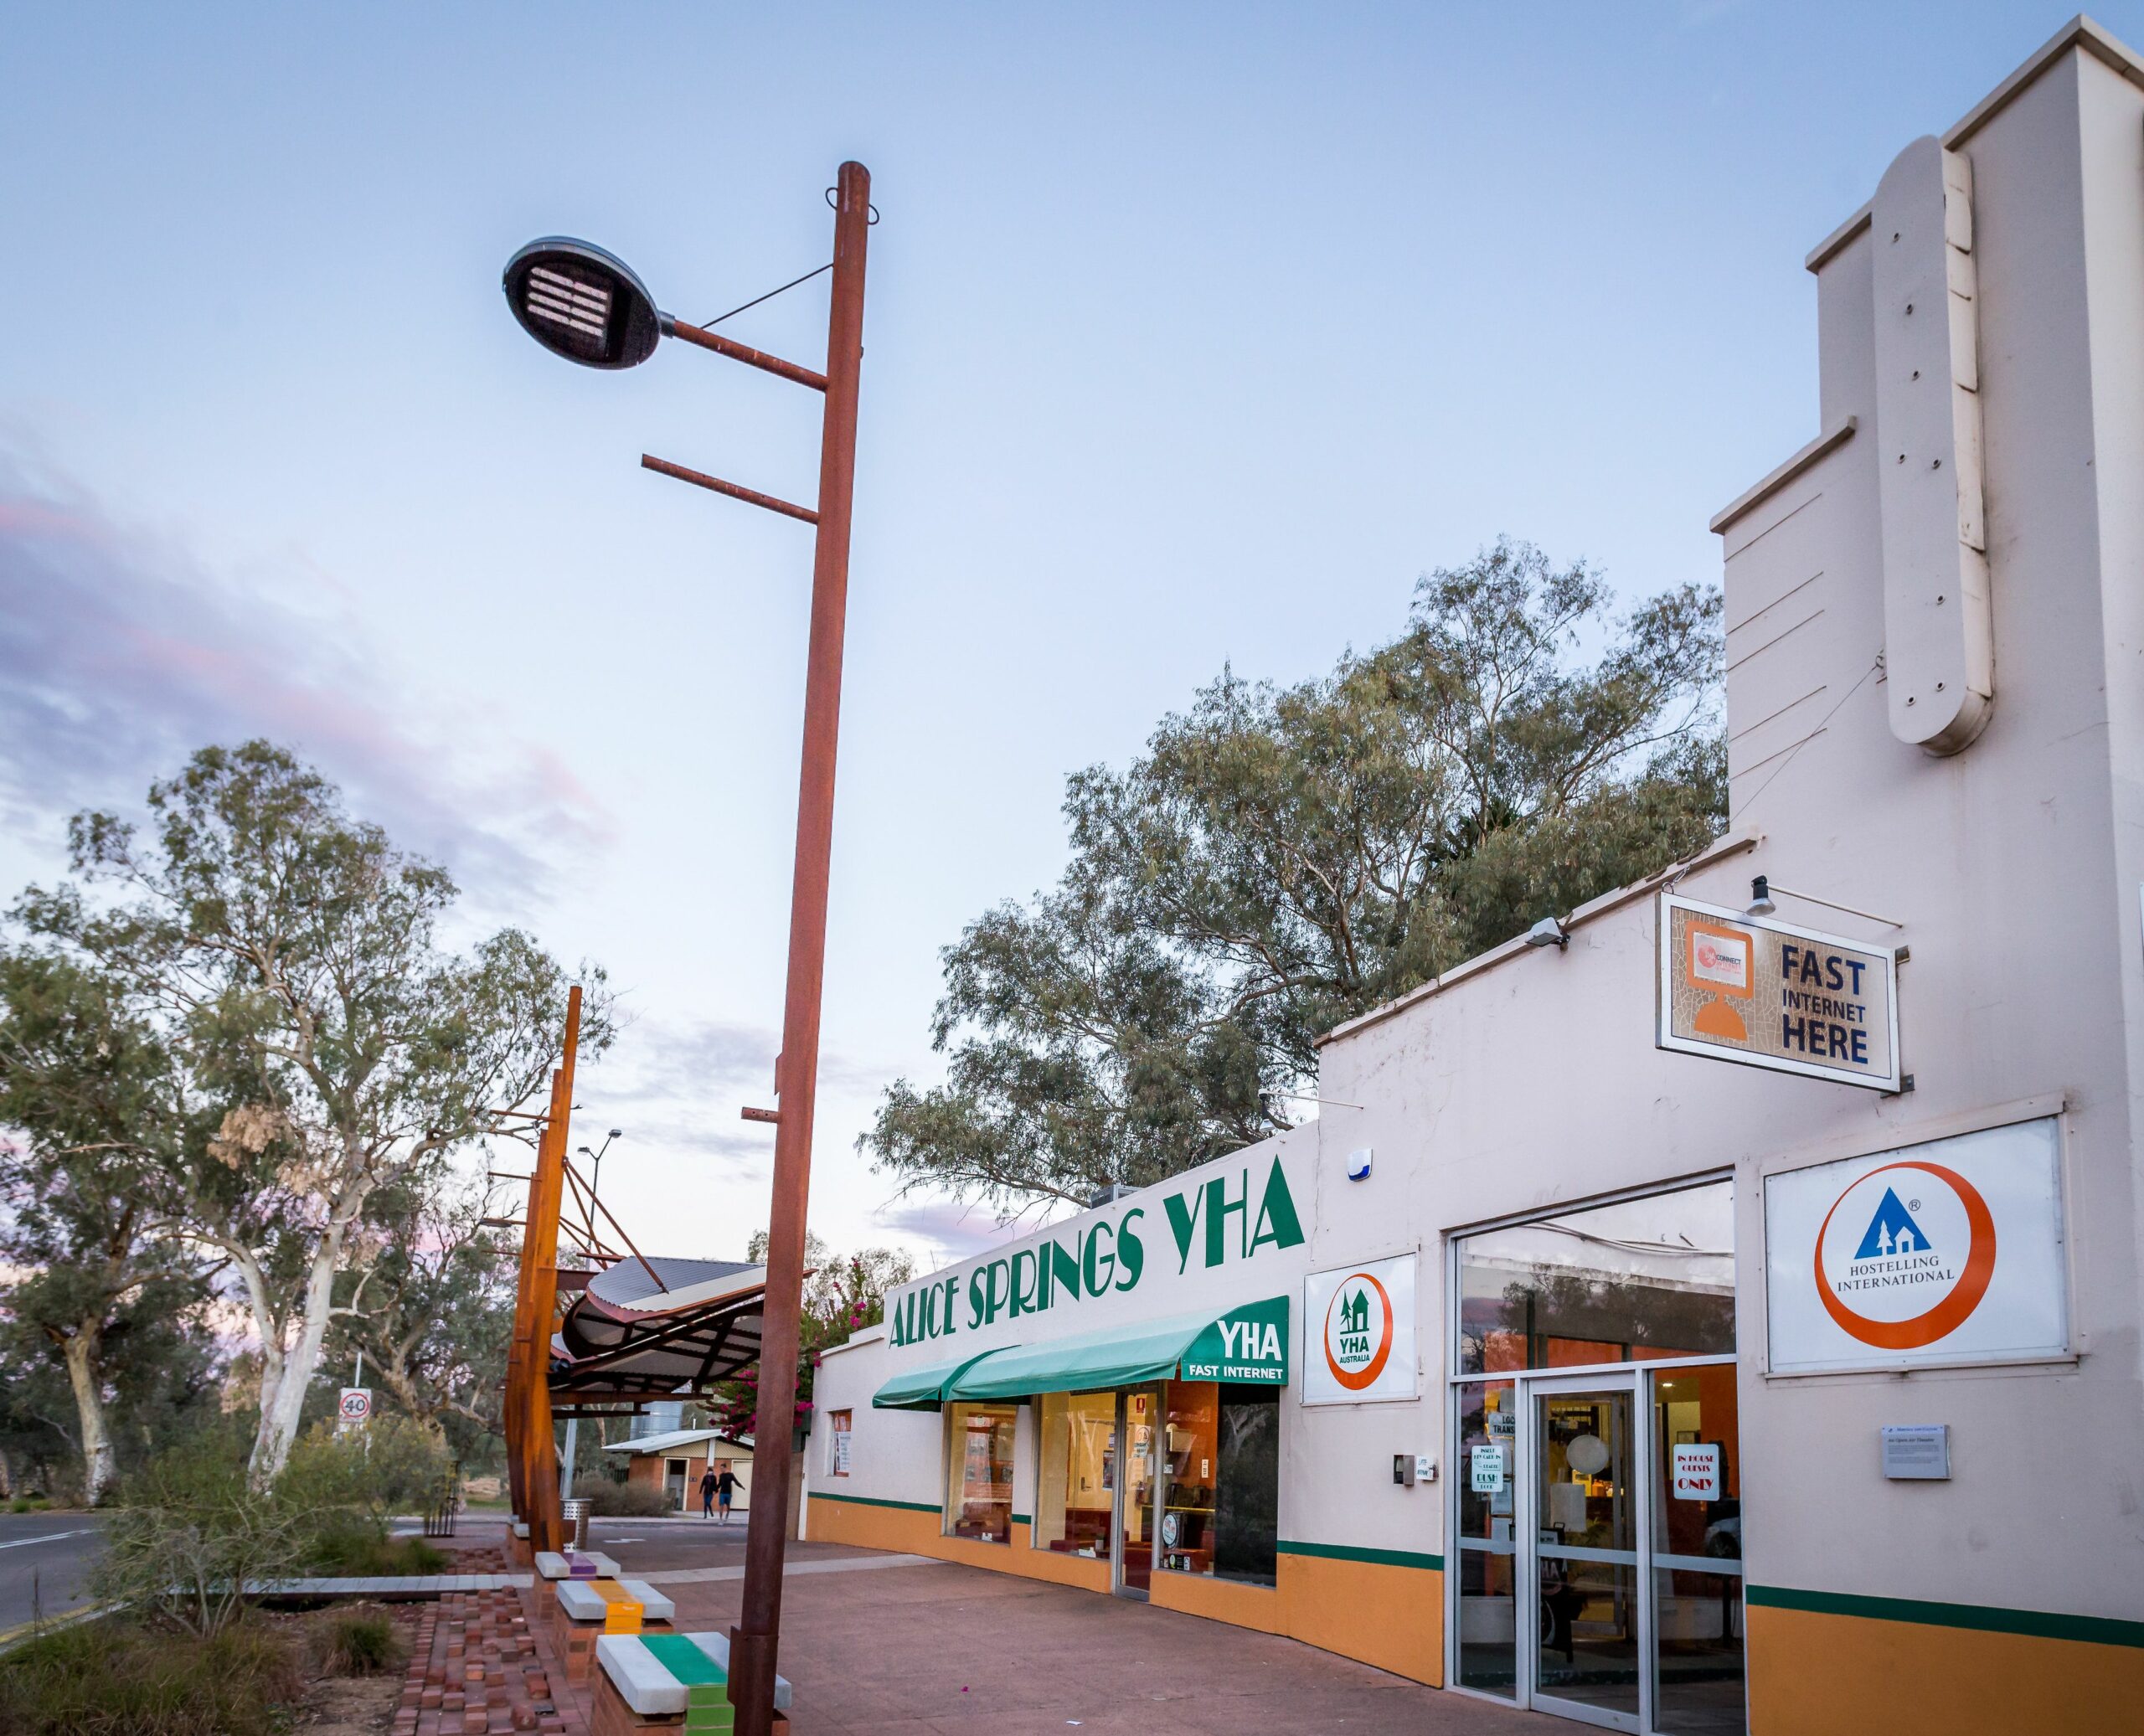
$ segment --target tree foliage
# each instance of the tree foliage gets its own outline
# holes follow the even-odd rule
[[[902,1182],[1019,1209],[1058,1200],[1081,1205],[1111,1184],[1143,1186],[1276,1131],[1286,1120],[1277,1097],[1314,1076],[1318,1035],[1527,928],[1698,850],[1724,822],[1724,755],[1714,713],[1721,641],[1718,592],[1685,585],[1616,616],[1602,577],[1582,561],[1559,568],[1527,543],[1501,542],[1465,566],[1425,575],[1402,635],[1321,677],[1284,688],[1224,673],[1162,724],[1127,770],[1093,767],[1070,778],[1065,803],[1072,858],[1056,889],[982,914],[944,955],[945,985],[931,1034],[949,1062],[942,1086],[894,1083],[861,1145]]]
[[[256,1478],[271,1477],[287,1455],[335,1310],[338,1276],[374,1249],[364,1226],[394,1188],[430,1174],[492,1126],[492,1110],[525,1103],[542,1089],[560,1049],[567,974],[524,933],[505,929],[456,954],[439,943],[457,889],[445,869],[396,849],[380,828],[348,815],[336,788],[282,749],[260,741],[198,751],[177,776],[152,787],[146,830],[105,812],[82,813],[70,823],[71,881],[24,894],[16,916],[35,947],[120,986],[126,1016],[170,1056],[174,1116],[188,1131],[145,1170],[145,1197],[162,1228],[228,1260],[254,1326],[261,1363],[260,1409],[251,1460]],[[584,1048],[600,1052],[609,1033],[600,994],[582,1031]]]
[[[814,1404],[815,1374],[822,1352],[845,1342],[855,1332],[883,1320],[886,1292],[915,1276],[913,1259],[905,1253],[882,1248],[868,1249],[853,1255],[838,1256],[816,1234],[807,1234],[794,1427],[808,1429]],[[711,1424],[734,1438],[755,1435],[759,1368],[755,1365],[735,1379],[717,1384],[706,1401]],[[768,1232],[761,1230],[750,1238],[746,1259],[764,1264],[769,1244]]]
[[[159,1178],[203,1139],[204,1117],[190,1105],[173,1059],[152,1024],[131,1011],[118,980],[65,957],[31,951],[0,951],[0,1123],[17,1131],[0,1146],[0,1257],[21,1274],[0,1298],[0,1330],[26,1384],[12,1408],[35,1415],[39,1363],[64,1377],[69,1395],[64,1407],[44,1396],[45,1419],[81,1457],[83,1496],[92,1504],[102,1498],[120,1468],[121,1445],[109,1414],[113,1396],[124,1391],[129,1435],[146,1429],[158,1397],[178,1409],[198,1400],[206,1354],[187,1334],[207,1300],[213,1269],[187,1248],[159,1234],[153,1202]]]

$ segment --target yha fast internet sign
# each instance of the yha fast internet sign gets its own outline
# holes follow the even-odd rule
[[[1897,951],[1662,894],[1658,911],[1657,1047],[1889,1092],[1900,1089],[1896,986]]]

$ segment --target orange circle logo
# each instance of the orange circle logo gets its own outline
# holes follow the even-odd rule
[[[1924,1160],[1904,1160],[1869,1171],[1844,1190],[1827,1213],[1816,1239],[1814,1275],[1819,1296],[1832,1320],[1855,1339],[1878,1348],[1912,1351],[1932,1344],[1960,1327],[1982,1302],[1992,1279],[1997,1258],[1997,1237],[1992,1213],[1977,1189],[1955,1170]]]
[[[1380,1282],[1368,1273],[1351,1274],[1337,1289],[1328,1306],[1324,1325],[1324,1355],[1330,1373],[1341,1386],[1351,1391],[1362,1391],[1373,1384],[1385,1368],[1394,1343],[1394,1311],[1390,1297]]]

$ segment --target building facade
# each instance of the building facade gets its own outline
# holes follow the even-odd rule
[[[1821,408],[1817,438],[1724,511],[1731,826],[1699,857],[1485,955],[1327,1038],[1316,1122],[903,1287],[879,1327],[823,1359],[809,1458],[809,1534],[966,1561],[1292,1636],[1417,1680],[1616,1728],[1660,1732],[2046,1731],[2126,1728],[2144,1701],[2144,65],[2080,19],[1943,136],[1909,145],[1864,208],[1817,250]]]

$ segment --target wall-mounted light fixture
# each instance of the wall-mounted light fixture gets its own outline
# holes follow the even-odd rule
[[[1524,937],[1526,945],[1530,947],[1539,948],[1554,945],[1560,950],[1567,949],[1569,935],[1559,920],[1553,916],[1542,919],[1529,930]]]

